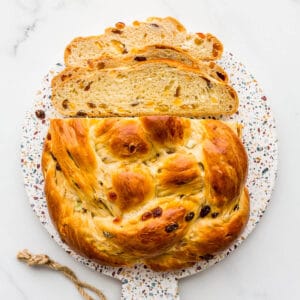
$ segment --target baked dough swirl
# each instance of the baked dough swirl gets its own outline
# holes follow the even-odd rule
[[[71,248],[83,255],[102,264],[114,266],[130,266],[141,262],[157,271],[173,270],[189,266],[200,260],[228,247],[238,236],[247,222],[249,214],[249,197],[245,184],[248,166],[246,152],[237,134],[241,130],[237,123],[229,124],[215,120],[203,120],[164,116],[148,116],[150,117],[94,119],[80,118],[51,120],[49,131],[46,138],[42,158],[42,168],[45,180],[45,193],[51,218],[61,237]]]

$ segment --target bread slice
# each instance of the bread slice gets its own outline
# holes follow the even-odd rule
[[[93,116],[97,117],[120,116],[165,115],[190,116],[202,116],[226,114],[233,114],[238,109],[238,98],[234,89],[228,85],[220,82],[204,74],[197,68],[190,67],[181,63],[166,59],[142,61],[136,65],[114,68],[75,68],[77,75],[72,77],[72,68],[67,68],[55,77],[52,82],[52,102],[55,108],[62,114],[66,116]]]
[[[116,58],[111,56],[103,56],[98,59],[91,59],[86,62],[90,68],[114,68],[122,66],[128,66],[140,63],[140,62],[160,59],[161,58],[165,58],[180,62],[194,68],[199,68],[201,72],[219,81],[228,82],[228,76],[223,68],[212,61],[197,61],[188,54],[187,52],[177,48],[169,46],[157,45],[151,45],[134,51],[131,56],[121,57]],[[53,84],[58,84],[66,78],[70,78],[77,75],[79,71],[82,71],[82,68],[69,68],[70,73],[65,72],[62,78],[58,77]]]
[[[141,22],[135,21],[132,26],[127,26],[123,23],[119,22],[112,28],[107,28],[104,34],[98,36],[82,37],[75,38],[66,48],[64,57],[66,66],[86,66],[89,59],[97,59],[104,55],[119,57],[130,55],[136,49],[142,48],[149,45],[159,44],[181,48],[186,51],[197,60],[215,60],[221,57],[223,49],[221,42],[215,37],[209,33],[205,35],[201,33],[193,34],[188,33],[182,24],[172,17],[160,18],[153,17],[148,18],[146,22]]]

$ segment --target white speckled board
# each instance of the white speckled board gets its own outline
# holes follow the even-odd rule
[[[104,274],[122,280],[122,299],[179,299],[177,280],[204,270],[222,260],[234,250],[247,237],[257,224],[262,216],[270,200],[276,177],[278,152],[277,145],[275,122],[266,97],[255,79],[237,59],[230,53],[225,53],[220,63],[228,73],[231,83],[238,93],[240,101],[239,111],[231,117],[223,117],[222,120],[236,120],[244,125],[243,134],[243,141],[249,157],[249,171],[247,185],[250,194],[251,210],[249,221],[243,233],[230,248],[208,259],[198,263],[190,268],[174,272],[156,273],[141,265],[130,268],[119,268],[102,266],[78,255],[61,241],[50,219],[43,190],[43,178],[40,164],[43,142],[47,132],[50,118],[61,117],[53,108],[50,101],[51,91],[50,83],[52,77],[65,67],[61,63],[56,64],[43,79],[42,87],[37,93],[36,98],[31,110],[26,115],[22,130],[21,153],[21,164],[24,176],[25,186],[31,207],[51,236],[65,251],[84,264]],[[37,118],[36,113],[37,109],[45,112],[45,118]]]

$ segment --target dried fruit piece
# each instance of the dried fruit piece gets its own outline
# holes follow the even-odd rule
[[[199,216],[202,218],[203,218],[209,214],[211,210],[210,206],[206,205],[204,206],[203,206],[200,212]]]
[[[134,60],[139,62],[144,61],[148,60],[147,59],[146,57],[142,56],[136,56],[134,59]]]
[[[108,193],[108,196],[111,201],[115,201],[117,198],[117,194],[115,192],[111,191]]]
[[[93,82],[89,82],[87,85],[86,87],[85,85],[84,91],[88,91],[89,90],[91,85]]]
[[[201,38],[205,38],[205,34],[198,32],[200,33],[195,33]]]
[[[68,109],[69,105],[69,101],[70,100],[67,99],[63,100],[62,105],[62,106],[64,109]]]
[[[152,217],[152,213],[150,212],[145,212],[142,216],[141,218],[143,222],[144,221],[145,221]]]
[[[165,231],[168,233],[170,233],[178,229],[179,227],[178,223],[172,223],[170,224],[165,227]]]
[[[179,86],[177,86],[174,96],[177,97],[181,96],[180,95],[181,87]]]
[[[223,81],[225,80],[225,75],[219,72],[216,72],[217,76]]]
[[[123,29],[125,27],[125,23],[121,22],[117,22],[115,25],[116,28],[119,29]]]
[[[136,152],[136,146],[133,144],[129,144],[128,149],[130,154],[131,153],[132,154]]]
[[[118,29],[112,29],[112,33],[118,34],[122,34],[122,31]]]
[[[155,218],[156,218],[161,216],[163,211],[161,207],[157,207],[155,208],[151,211],[154,219]]]
[[[85,111],[81,110],[79,111],[78,111],[76,115],[82,117],[86,117],[87,115],[87,113]]]
[[[239,210],[239,204],[236,204],[233,209],[235,211]]]
[[[189,222],[190,221],[194,218],[195,213],[193,212],[188,213],[185,217],[185,221]]]
[[[96,108],[96,104],[92,103],[93,102],[89,102],[87,103],[88,107],[92,108]]]
[[[218,212],[213,212],[211,215],[212,218],[216,218],[219,214]]]

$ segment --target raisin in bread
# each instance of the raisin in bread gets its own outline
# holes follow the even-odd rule
[[[141,62],[131,66],[123,66],[116,68],[98,68],[96,63],[93,68],[74,68],[76,75],[72,76],[72,68],[67,68],[52,79],[52,102],[55,108],[62,114],[66,116],[96,116],[100,117],[113,116],[171,115],[184,116],[200,116],[230,114],[236,112],[238,105],[238,98],[234,89],[228,85],[218,81],[202,72],[197,68],[193,68],[178,62],[166,59],[160,59]]]
[[[86,66],[89,59],[97,59],[104,55],[119,57],[125,56],[140,48],[150,45],[158,44],[180,48],[186,51],[197,60],[215,60],[220,58],[222,54],[223,48],[222,44],[217,38],[210,34],[201,34],[203,33],[192,34],[188,33],[182,24],[175,19],[170,17],[164,18],[151,17],[145,22],[134,21],[132,26],[126,26],[121,22],[117,23],[115,27],[106,29],[104,34],[98,36],[82,37],[75,38],[66,48],[64,57],[66,66]]]
[[[102,264],[117,266],[129,266],[139,263],[144,263],[154,270],[163,271],[187,267],[204,258],[210,257],[215,253],[228,247],[239,235],[247,222],[249,214],[249,199],[245,184],[247,173],[247,156],[243,146],[236,133],[239,127],[236,123],[230,127],[221,121],[192,119],[163,116],[136,118],[79,118],[51,120],[42,157],[42,168],[45,180],[45,193],[51,218],[61,237],[71,248],[83,255]]]

